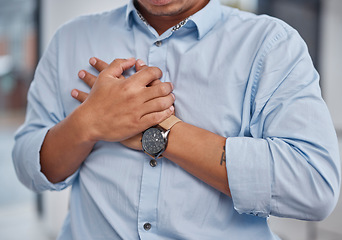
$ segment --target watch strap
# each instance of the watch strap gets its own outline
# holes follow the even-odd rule
[[[181,120],[175,116],[173,115],[171,115],[171,116],[159,124],[159,126],[166,130],[170,130],[174,125],[180,122],[181,122]]]

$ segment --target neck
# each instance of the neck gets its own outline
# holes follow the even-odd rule
[[[209,1],[210,0],[206,0],[204,1],[197,1],[194,5],[187,9],[183,9],[176,13],[172,14],[155,14],[151,13],[145,9],[142,5],[137,2],[139,1],[135,1],[135,5],[137,9],[151,26],[157,31],[159,35],[163,34],[165,31],[179,23],[183,20],[194,14],[206,6]]]

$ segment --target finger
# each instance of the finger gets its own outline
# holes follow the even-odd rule
[[[89,94],[79,90],[75,89],[73,89],[71,93],[71,96],[77,100],[82,103],[86,100]]]
[[[163,83],[158,79],[153,81],[148,85],[148,87],[157,85],[161,83]]]
[[[125,76],[121,75],[121,76],[117,78],[121,80],[127,79],[125,77]]]
[[[127,59],[116,59],[103,71],[113,76],[118,78],[122,75],[124,71],[129,69],[133,67],[135,65],[136,61],[134,58],[131,58]]]
[[[139,59],[138,59],[135,66],[136,70],[136,72],[137,72],[147,67],[147,66],[143,60]],[[160,83],[163,83],[158,79],[153,81],[148,85],[147,85],[148,87],[156,85]]]
[[[156,84],[154,85],[145,89],[144,98],[145,96],[145,101],[147,101],[160,97],[168,96],[172,91],[173,89],[172,84],[168,82],[166,83],[162,83]]]
[[[152,82],[161,78],[162,76],[162,72],[159,68],[155,67],[145,67],[128,78],[126,79],[128,82],[132,82],[135,84],[137,84],[142,87],[146,87],[147,86]]]
[[[175,99],[172,93],[168,95],[163,97],[156,98],[147,102],[145,102],[143,107],[141,110],[141,116],[143,116],[150,113],[156,112],[160,112],[168,109],[172,106],[173,106]]]
[[[90,57],[89,63],[96,69],[100,72],[107,68],[109,65],[109,64],[105,62],[98,58],[94,57],[92,57],[91,59]]]
[[[92,88],[97,78],[97,77],[84,70],[81,70],[78,74],[79,78],[83,80],[90,88]]]
[[[174,107],[172,105],[171,107],[163,111],[158,112],[154,112],[149,114],[144,115],[141,119],[141,121],[145,124],[144,129],[154,126],[160,123],[165,120],[172,115],[174,111]]]
[[[136,72],[137,72],[147,67],[147,66],[143,60],[139,59],[138,59],[135,66],[136,70]],[[156,85],[162,82],[158,79],[153,81],[148,85],[147,84],[148,88],[150,86]]]
[[[148,66],[146,64],[143,60],[139,59],[136,61],[135,68],[136,68],[136,72],[140,71],[141,70],[146,67]]]

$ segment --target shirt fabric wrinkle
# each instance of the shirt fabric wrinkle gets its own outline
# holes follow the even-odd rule
[[[39,63],[34,79],[28,94],[28,109],[25,124],[17,131],[13,157],[14,165],[19,179],[28,187],[35,191],[60,190],[72,185],[69,212],[58,239],[107,239],[109,235],[116,239],[166,240],[171,239],[239,239],[274,240],[279,239],[269,228],[266,219],[270,215],[310,220],[320,219],[329,213],[338,199],[340,184],[340,166],[337,140],[329,113],[319,91],[314,90],[319,81],[319,77],[313,65],[306,47],[298,33],[282,21],[266,16],[258,16],[220,5],[219,0],[211,0],[203,9],[191,16],[184,26],[172,32],[172,27],[159,37],[151,26],[146,26],[139,17],[132,0],[127,5],[106,13],[80,17],[66,24],[59,29]],[[166,158],[157,159],[157,166],[152,167],[148,156],[141,151],[132,151],[118,143],[99,141],[77,172],[61,183],[51,184],[40,170],[39,151],[48,130],[75,110],[81,104],[70,96],[71,89],[89,92],[89,88],[76,75],[81,68],[93,71],[88,65],[88,59],[95,56],[109,63],[116,58],[134,58],[143,60],[146,64],[160,68],[163,73],[161,81],[172,82],[174,87],[176,115],[187,123],[203,128],[226,138],[226,167],[232,198],[219,192],[185,171]],[[291,70],[284,77],[284,71],[275,71],[280,61]],[[296,96],[287,95],[285,89],[297,88]],[[282,140],[285,136],[295,142],[292,146]],[[124,73],[127,78],[134,73],[134,68]],[[290,81],[294,74],[302,77],[296,81]],[[275,109],[280,104],[284,104],[285,108]],[[323,203],[319,196],[327,196]],[[96,40],[105,34],[100,43]],[[307,121],[314,116],[317,121]],[[324,209],[318,213],[312,209]],[[324,126],[325,131],[316,131]],[[70,46],[70,41],[78,43]],[[305,152],[306,156],[297,153]]]

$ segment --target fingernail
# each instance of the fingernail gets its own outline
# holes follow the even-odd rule
[[[174,106],[173,105],[169,108],[171,112],[174,112]]]
[[[94,66],[95,65],[97,61],[96,62],[96,57],[95,59],[94,57],[90,59],[89,62],[90,64]]]
[[[145,66],[146,64],[143,60],[139,59],[138,58],[137,63],[139,66]]]
[[[86,75],[84,71],[80,71],[78,75],[80,79],[83,79],[85,76]]]
[[[72,97],[77,98],[78,96],[78,91],[74,90],[73,89],[71,93]]]
[[[174,89],[174,85],[170,82],[170,83],[172,90]]]
[[[172,92],[171,94],[172,96],[175,101],[175,96]]]

